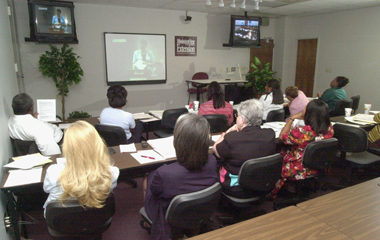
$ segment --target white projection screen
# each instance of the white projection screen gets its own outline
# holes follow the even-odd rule
[[[113,85],[117,84],[126,85],[149,84],[159,84],[166,83],[167,76],[166,65],[166,34],[147,34],[125,33],[112,33],[104,32],[105,48],[107,85]]]

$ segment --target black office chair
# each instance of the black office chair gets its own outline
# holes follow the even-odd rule
[[[261,203],[265,201],[268,195],[274,188],[276,183],[281,177],[283,158],[278,152],[277,154],[245,161],[240,170],[238,176],[238,182],[243,191],[236,194],[229,193],[226,189],[223,189],[222,194],[224,202],[227,200],[222,210],[227,210],[228,215],[224,216],[222,215],[218,218],[223,222],[228,224],[233,223],[250,218],[248,208]],[[232,207],[226,204],[232,204]]]
[[[208,115],[203,115],[204,119],[205,117],[210,125],[211,134],[212,133],[219,133],[228,130],[228,123],[227,116],[223,114],[206,114]]]
[[[212,214],[216,211],[221,194],[221,184],[218,182],[213,185],[205,189],[196,192],[179,195],[173,198],[166,212],[165,218],[171,227],[172,239],[177,239],[183,236],[184,231],[188,237],[193,236],[198,234],[200,229],[203,225],[207,224]],[[152,225],[152,222],[146,213],[145,209],[144,207],[140,209],[140,213],[144,221]]]
[[[334,106],[334,110],[331,112],[330,113],[330,117],[339,116],[344,116],[345,114],[345,108],[352,108],[353,104],[353,100],[351,99],[346,99],[342,100],[338,100],[335,104]]]
[[[163,113],[161,122],[162,128],[162,129],[155,131],[154,130],[154,135],[158,137],[159,138],[163,138],[172,136],[177,119],[183,114],[189,113],[187,112],[189,111],[185,108],[176,108],[178,109],[173,109],[165,110]]]
[[[270,122],[281,121],[283,122],[285,119],[285,110],[283,109],[279,109],[277,110],[273,110],[268,113],[266,120],[266,122]]]
[[[106,143],[107,147],[117,146],[121,144],[127,144],[127,141],[126,134],[123,128],[119,126],[115,126],[100,124],[95,124],[95,127],[99,134],[104,140]]]
[[[109,154],[111,154],[115,153],[114,149],[110,147],[114,146],[118,146],[122,144],[127,144],[128,142],[126,136],[126,134],[123,128],[119,126],[106,125],[102,124],[95,124],[95,128],[99,134],[103,139],[105,141],[108,148]],[[120,177],[118,178],[118,182],[126,182],[132,186],[134,188],[138,187],[137,186],[137,182],[133,179],[126,176],[127,177]]]
[[[296,191],[295,196],[291,196],[290,198],[286,198],[274,201],[274,209],[276,210],[291,205],[295,205],[309,198],[309,192],[310,188],[308,186],[312,185],[315,187],[311,189],[315,192],[318,188],[320,178],[324,177],[327,170],[329,170],[332,166],[332,165],[338,161],[337,155],[338,149],[338,140],[335,138],[330,138],[309,143],[306,147],[303,154],[302,161],[303,165],[308,168],[318,170],[318,174],[309,175],[305,178],[307,179],[299,180],[295,178],[288,178],[287,183],[291,182],[296,184]]]
[[[53,237],[64,238],[66,239],[70,237],[79,237],[85,239],[102,239],[102,233],[106,231],[110,227],[112,218],[115,212],[115,196],[112,191],[106,200],[104,208],[86,208],[79,204],[77,200],[73,200],[65,201],[63,205],[60,201],[53,201],[49,203],[46,208],[46,221],[49,232]]]
[[[207,73],[203,72],[198,72],[193,75],[192,80],[198,80],[205,79],[209,79],[209,77]],[[193,94],[197,94],[197,84],[193,83],[191,84],[193,87],[194,88],[190,88],[190,83],[189,82],[187,83],[188,87],[187,92],[189,93],[188,104],[190,101],[190,95]],[[203,93],[207,92],[207,90],[205,87],[208,85],[206,84],[202,84],[198,87],[200,87],[200,93],[203,100]]]
[[[351,170],[351,182],[352,184],[354,173],[358,173],[358,169],[363,168],[369,168],[374,166],[380,162],[380,156],[371,153],[367,151],[368,145],[368,139],[366,131],[360,127],[344,124],[340,124],[338,123],[333,125],[334,131],[334,137],[338,138],[340,154],[340,159],[345,160],[350,164]]]
[[[30,154],[36,153],[40,153],[40,152],[35,142],[36,141],[25,141],[17,139],[10,138],[11,140],[12,145],[13,149],[13,156],[15,157]]]
[[[360,95],[358,95],[351,97],[351,98],[353,102],[352,106],[353,112],[354,115],[355,113],[358,108],[360,100]]]

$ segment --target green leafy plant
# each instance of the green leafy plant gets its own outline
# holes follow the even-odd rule
[[[68,119],[77,119],[88,118],[93,117],[86,112],[80,111],[81,112],[77,111],[73,111],[72,113],[69,113],[69,115]]]
[[[253,58],[253,63],[251,63],[251,68],[252,66],[253,71],[249,71],[246,76],[246,80],[249,82],[245,84],[246,88],[253,87],[257,94],[260,94],[265,93],[265,87],[267,82],[271,79],[275,79],[279,81],[281,81],[281,79],[272,76],[277,72],[271,70],[271,63],[267,63],[263,64],[260,59],[255,56]]]
[[[69,86],[74,84],[78,84],[81,80],[81,76],[83,76],[83,71],[77,59],[80,58],[73,50],[68,44],[64,44],[60,50],[55,46],[50,45],[50,51],[46,51],[45,53],[40,56],[39,65],[39,69],[42,73],[42,75],[48,77],[52,78],[56,86],[58,93],[61,97],[62,105],[62,117],[65,121],[65,98],[69,92]]]

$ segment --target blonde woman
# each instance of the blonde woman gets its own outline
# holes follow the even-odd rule
[[[112,165],[108,150],[102,139],[92,125],[84,121],[77,121],[68,128],[65,133],[63,145],[63,155],[66,160],[66,164],[53,164],[47,170],[43,186],[45,192],[50,194],[44,205],[44,210],[50,201],[59,200],[63,202],[68,199],[77,199],[81,205],[88,207],[103,208],[105,200],[111,191],[116,187],[119,174],[119,169]]]

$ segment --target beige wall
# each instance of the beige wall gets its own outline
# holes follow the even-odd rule
[[[7,0],[1,0],[0,3],[0,52],[0,91],[0,164],[1,166],[8,162],[8,158],[12,157],[12,152],[7,123],[8,119],[13,113],[11,107],[11,103],[13,96],[17,94],[17,83],[14,68],[14,60],[10,30],[10,28],[7,11]],[[6,233],[3,220],[0,220],[0,239],[11,239],[11,237]],[[0,208],[0,214],[1,218],[4,216],[6,199],[5,201],[5,195],[1,191],[0,197],[1,201]],[[2,179],[5,171],[0,171],[0,179]]]
[[[166,34],[167,48],[167,84],[151,85],[126,86],[129,93],[127,105],[125,109],[131,112],[140,112],[155,109],[163,109],[181,107],[188,103],[185,80],[191,78],[194,72],[204,71],[209,73],[211,68],[215,68],[222,78],[231,78],[226,72],[226,67],[236,67],[237,63],[242,67],[248,69],[249,63],[249,48],[230,48],[222,47],[223,43],[229,42],[230,16],[217,16],[200,13],[191,13],[192,21],[185,25],[181,19],[186,12],[180,11],[169,11],[133,8],[109,6],[90,4],[75,4],[75,14],[79,44],[73,46],[74,50],[81,58],[80,63],[84,71],[84,77],[79,85],[71,87],[66,103],[66,112],[79,111],[86,111],[95,116],[99,116],[102,109],[108,105],[106,98],[105,62],[103,32],[148,33]],[[19,32],[26,91],[34,98],[56,98],[56,90],[52,80],[42,77],[38,69],[39,56],[48,49],[48,45],[25,42],[24,38],[29,36],[27,5],[25,0],[15,0]],[[197,36],[197,57],[174,57],[174,36]],[[273,21],[270,26],[262,28],[262,37],[273,37],[274,32]],[[60,104],[57,100],[57,112],[60,113]]]

